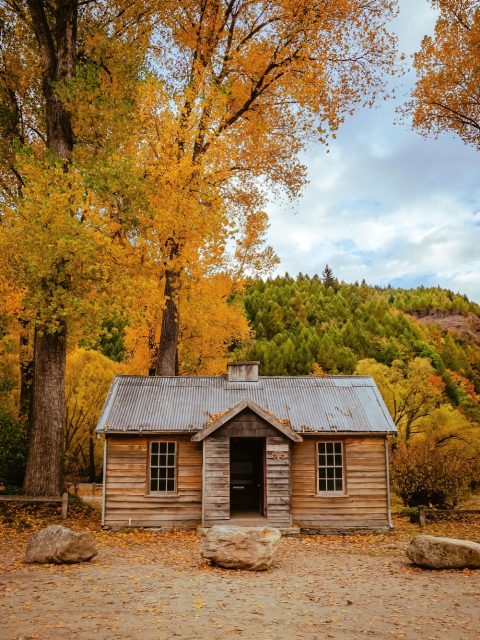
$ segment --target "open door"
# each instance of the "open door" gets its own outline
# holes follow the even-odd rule
[[[265,512],[265,438],[231,438],[230,443],[230,513],[256,513],[263,516]]]

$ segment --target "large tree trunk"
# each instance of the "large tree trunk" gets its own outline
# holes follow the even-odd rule
[[[180,279],[180,273],[175,270],[169,270],[167,269],[165,273],[165,289],[164,294],[166,298],[165,308],[162,315],[162,321],[160,341],[156,366],[156,375],[167,376],[174,376],[178,375],[178,354],[179,322],[178,301],[177,297]]]
[[[64,325],[60,330],[52,332],[46,327],[37,327],[34,344],[34,370],[33,411],[30,441],[24,485],[24,492],[31,495],[59,495],[63,490],[63,454],[65,407],[66,340],[67,329]],[[74,144],[70,114],[57,94],[57,86],[73,77],[75,70],[77,47],[78,0],[58,0],[54,3],[43,0],[27,0],[32,25],[41,55],[43,69],[42,82],[45,111],[47,146],[64,165],[66,171]]]
[[[36,38],[42,54],[43,69],[42,80],[42,87],[45,104],[47,147],[66,163],[69,159],[73,148],[73,137],[70,113],[65,108],[56,91],[56,84],[61,83],[73,77],[75,71],[77,44],[78,0],[57,0],[56,7],[54,3],[49,3],[44,0],[28,0],[28,5]]]
[[[65,406],[66,328],[53,333],[36,331],[35,339],[33,417],[24,487],[25,493],[29,495],[60,495],[63,490],[64,418]]]

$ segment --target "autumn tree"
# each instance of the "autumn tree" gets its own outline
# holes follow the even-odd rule
[[[382,86],[383,73],[392,69],[394,58],[394,41],[384,27],[395,11],[394,0],[373,0],[368,3],[308,0],[300,3],[292,0],[257,1],[237,0],[181,0],[167,4],[166,16],[159,27],[155,43],[162,86],[168,97],[162,109],[154,105],[151,130],[157,134],[149,139],[152,156],[145,169],[156,188],[158,216],[166,221],[168,207],[173,207],[173,226],[164,225],[158,241],[163,248],[165,275],[162,282],[166,303],[162,316],[157,373],[167,375],[176,374],[181,273],[189,263],[190,244],[201,246],[204,238],[212,233],[212,222],[260,210],[265,201],[267,187],[283,188],[291,197],[298,194],[305,180],[305,169],[298,160],[298,154],[310,140],[323,140],[338,128],[347,114],[360,105],[370,105]]]
[[[66,325],[60,317],[50,327],[39,325],[35,326],[34,357],[33,417],[31,428],[29,452],[24,489],[27,494],[60,494],[62,487],[62,470],[65,362],[66,358]],[[73,77],[75,70],[77,47],[78,0],[68,0],[59,4],[51,11],[45,2],[32,0],[17,9],[13,2],[13,9],[19,18],[30,23],[41,61],[41,88],[44,105],[44,132],[45,146],[66,170],[73,148],[73,134],[70,114],[66,109],[56,90],[56,85],[64,83]],[[52,462],[46,466],[47,455]],[[44,471],[49,467],[48,474]]]
[[[444,388],[443,382],[435,373],[429,360],[424,358],[415,358],[408,362],[394,361],[390,368],[372,359],[359,361],[355,373],[362,375],[369,375],[373,377],[382,395],[402,438],[408,441],[415,432],[417,425],[437,407],[442,403],[442,395]]]
[[[402,499],[405,505],[410,506],[431,505],[442,509],[455,507],[459,502],[467,497],[472,476],[473,466],[471,462],[461,449],[445,449],[438,447],[433,438],[427,438],[408,446],[402,442],[395,450],[392,457],[392,481],[395,491]]]
[[[87,327],[96,314],[92,312],[111,291],[119,273],[114,278],[107,266],[119,263],[131,246],[126,240],[125,229],[134,226],[119,207],[106,183],[112,182],[119,164],[111,153],[109,173],[99,171],[106,163],[105,149],[112,150],[103,137],[96,137],[101,126],[108,141],[116,131],[116,152],[121,152],[117,128],[112,126],[111,113],[118,114],[113,103],[133,106],[134,102],[122,89],[133,76],[127,66],[120,77],[116,61],[142,43],[139,33],[146,2],[140,6],[120,2],[102,3],[86,1],[3,0],[0,4],[2,58],[0,80],[3,118],[1,124],[7,141],[1,157],[2,185],[0,235],[2,274],[21,294],[27,320],[34,333],[33,411],[24,491],[36,495],[59,494],[62,489],[62,477],[65,371],[67,340],[79,318]]]
[[[90,482],[95,482],[101,469],[102,443],[98,442],[96,438],[95,429],[112,380],[115,375],[124,372],[125,366],[114,362],[97,351],[78,348],[69,355],[67,361],[66,394],[65,439],[66,473],[75,478],[88,478]]]
[[[439,11],[434,34],[423,39],[420,51],[415,54],[414,63],[418,78],[413,94],[413,98],[405,110],[413,113],[413,125],[424,135],[436,135],[450,130],[460,136],[463,141],[480,149],[480,7],[478,1],[466,0],[430,0],[433,7]]]

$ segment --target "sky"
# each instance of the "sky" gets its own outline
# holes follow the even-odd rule
[[[336,277],[347,282],[365,279],[371,285],[410,287],[439,285],[468,295],[470,299],[480,302],[480,206],[479,153],[452,134],[446,134],[437,139],[421,137],[407,122],[400,123],[395,109],[407,99],[416,77],[412,71],[397,82],[397,98],[381,104],[378,108],[360,111],[346,122],[327,151],[320,145],[314,146],[303,159],[308,169],[309,182],[299,199],[291,203],[272,201],[267,209],[270,217],[269,241],[282,261],[277,273],[320,273],[328,262]],[[426,0],[399,0],[400,14],[392,26],[398,37],[400,50],[408,55],[418,50],[423,36],[433,33],[436,15]]]

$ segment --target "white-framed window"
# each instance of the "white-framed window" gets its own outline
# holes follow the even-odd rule
[[[318,483],[317,490],[319,494],[334,493],[339,494],[343,494],[345,490],[344,457],[343,442],[339,441],[326,441],[317,443],[317,463]]]
[[[174,493],[176,490],[176,463],[177,451],[176,442],[156,441],[150,442],[150,469],[149,490],[153,493]]]

